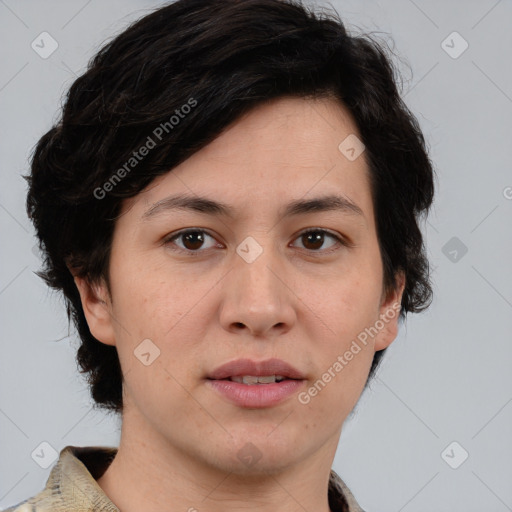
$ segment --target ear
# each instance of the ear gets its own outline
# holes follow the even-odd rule
[[[109,345],[115,345],[115,338],[113,326],[113,318],[111,314],[111,300],[105,283],[91,285],[86,278],[75,276],[74,280],[80,294],[82,306],[91,334],[98,340]]]
[[[388,347],[395,339],[398,333],[398,323],[402,296],[405,286],[405,274],[401,271],[396,274],[396,287],[383,297],[379,311],[379,320],[378,326],[380,327],[376,336],[374,345],[375,351],[379,351]]]

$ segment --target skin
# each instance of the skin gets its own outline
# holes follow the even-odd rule
[[[384,294],[383,272],[364,153],[354,161],[348,160],[337,147],[348,135],[360,133],[347,109],[335,100],[283,97],[255,108],[223,132],[217,139],[125,203],[115,226],[110,265],[111,297],[104,283],[91,284],[75,276],[91,333],[102,342],[117,347],[124,377],[123,396],[125,410],[118,454],[98,483],[122,512],[196,509],[200,512],[313,510],[328,512],[327,490],[329,475],[343,424],[362,393],[375,351],[388,347],[397,336],[398,314],[394,315],[317,395],[304,405],[296,393],[274,407],[251,409],[236,406],[205,384],[206,374],[226,362],[243,357],[259,361],[274,357],[285,360],[304,373],[307,379],[301,391],[309,389],[350,346],[360,332],[373,325],[402,298],[404,279],[399,274],[397,289]],[[234,206],[234,218],[181,210],[166,211],[146,221],[140,218],[156,202],[175,193],[204,196]],[[316,197],[328,194],[343,195],[362,209],[362,215],[344,211],[322,211],[285,218],[279,212],[289,201]],[[264,251],[250,264],[240,257],[235,249],[250,235]],[[133,353],[144,339],[151,339],[161,354],[147,367]],[[342,245],[325,233],[323,244],[300,235],[307,228],[323,228],[349,241],[351,246]],[[262,458],[249,466],[236,455],[250,441]],[[184,228],[205,229],[204,241],[182,237],[166,242],[171,235]]]

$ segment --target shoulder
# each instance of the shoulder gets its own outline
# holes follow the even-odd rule
[[[8,508],[3,510],[3,512],[60,512],[60,511],[64,512],[64,508],[57,509],[51,502],[45,494],[45,491],[41,491],[41,492],[32,497],[22,501]]]
[[[67,446],[61,450],[57,463],[52,469],[44,489],[35,495],[6,509],[2,512],[92,512],[96,510],[101,510],[105,512],[120,512],[102,491],[95,479],[104,471],[115,455],[117,449],[110,447],[83,447]]]
[[[332,468],[329,481],[329,499],[331,510],[334,512],[340,511],[341,512],[365,512],[358,503],[348,487],[336,472]]]
[[[36,505],[31,504],[30,505],[26,499],[25,501],[24,501],[4,510],[3,512],[39,512],[43,509],[38,508]]]

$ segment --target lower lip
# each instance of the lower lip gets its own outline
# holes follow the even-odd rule
[[[214,380],[208,379],[207,381],[211,387],[237,405],[241,407],[250,408],[264,408],[273,406],[295,393],[303,386],[304,380],[293,380],[289,379],[274,383],[249,385],[228,380]]]

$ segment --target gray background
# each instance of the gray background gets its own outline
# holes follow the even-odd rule
[[[464,511],[504,512],[512,509],[512,376],[511,372],[512,282],[510,267],[512,248],[512,174],[511,170],[512,94],[512,4],[511,0],[451,1],[402,0],[382,1],[332,1],[343,19],[363,30],[390,33],[396,54],[411,66],[402,65],[405,100],[417,116],[426,135],[439,178],[435,205],[424,231],[434,272],[436,298],[427,313],[411,315],[385,358],[377,377],[345,424],[334,466],[367,512]],[[1,233],[0,304],[1,311],[0,412],[0,508],[9,506],[42,490],[52,466],[43,470],[30,456],[44,441],[58,451],[67,445],[117,445],[120,425],[114,417],[93,410],[86,385],[75,368],[76,334],[68,329],[62,301],[33,273],[40,265],[32,227],[24,211],[26,185],[20,174],[27,173],[27,159],[36,141],[55,121],[62,96],[103,42],[160,4],[154,1],[26,1],[0,0],[0,135],[1,153],[0,223]],[[47,59],[41,58],[30,45],[45,30],[58,42],[58,49]],[[464,449],[470,455],[456,470],[449,466],[460,464]],[[461,55],[465,39],[469,46]]]

